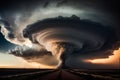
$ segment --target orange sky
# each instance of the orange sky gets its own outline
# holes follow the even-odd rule
[[[3,53],[5,54],[1,53],[0,54],[0,68],[54,68],[54,66],[49,66],[41,64],[34,62],[28,62],[23,59],[19,57],[14,56],[14,55]]]
[[[13,55],[0,53],[0,68],[3,68],[1,67],[6,68],[13,68],[11,67],[15,68],[13,67],[20,68],[55,68],[53,67],[44,65],[36,63],[35,62],[29,63],[23,59],[15,56]],[[84,61],[90,62],[94,65],[95,64],[102,64],[114,66],[119,66],[120,64],[119,59],[120,61],[120,47],[119,49],[114,51],[113,54],[115,55],[112,55],[107,58],[96,59],[90,60],[86,60]]]
[[[116,65],[116,66],[120,65],[120,47],[119,49],[114,51],[113,54],[115,55],[112,55],[107,58],[96,59],[90,60],[85,60],[94,64],[107,64]]]

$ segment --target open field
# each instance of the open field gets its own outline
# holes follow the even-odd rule
[[[114,69],[107,69],[109,70],[104,69],[90,70],[92,69],[87,70],[75,69],[0,69],[0,80],[120,80],[120,70]]]

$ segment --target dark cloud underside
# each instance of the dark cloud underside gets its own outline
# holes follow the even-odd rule
[[[114,0],[60,0],[29,0],[31,1],[23,0],[12,0],[8,1],[6,0],[2,0],[0,3],[0,21],[1,31],[3,35],[0,34],[0,51],[4,51],[10,49],[14,46],[14,44],[23,45],[35,45],[32,47],[27,49],[23,47],[23,49],[10,50],[10,54],[21,57],[28,61],[30,61],[51,65],[57,65],[60,59],[62,62],[61,66],[66,67],[64,66],[75,67],[73,66],[83,67],[87,65],[91,65],[93,64],[84,63],[83,60],[87,59],[102,58],[107,57],[112,54],[114,50],[118,49],[120,46],[120,33],[119,20],[118,5],[116,1]],[[12,42],[11,43],[7,42],[4,38],[5,37],[8,41]],[[83,64],[82,66],[79,64]]]

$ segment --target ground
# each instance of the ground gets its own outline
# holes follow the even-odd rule
[[[85,70],[81,69],[0,69],[0,80],[120,80],[120,70],[118,69],[108,69],[110,70],[102,69],[93,70],[89,69]]]

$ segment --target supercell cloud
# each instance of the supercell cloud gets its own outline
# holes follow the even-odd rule
[[[113,16],[107,15],[106,14],[107,12],[102,13],[100,8],[100,11],[97,11],[97,7],[99,9],[97,5],[90,6],[92,5],[86,5],[87,3],[83,1],[81,1],[82,3],[76,1],[73,3],[77,2],[75,7],[72,3],[72,0],[70,2],[62,0],[63,1],[56,1],[58,0],[52,1],[41,1],[40,6],[36,5],[32,5],[35,7],[28,9],[28,13],[25,8],[19,11],[15,10],[9,14],[7,13],[1,16],[0,24],[1,26],[1,31],[5,38],[12,43],[22,46],[23,46],[23,48],[19,47],[9,51],[9,53],[23,58],[29,62],[36,62],[47,65],[52,66],[65,68],[73,65],[76,63],[85,64],[83,61],[87,59],[91,59],[109,57],[107,56],[112,55],[113,51],[119,48],[120,45],[118,44],[120,40],[119,39],[116,25],[114,27],[113,25],[115,21],[114,20]],[[97,1],[96,4],[98,4]],[[84,5],[79,5],[82,4]],[[4,11],[7,12],[9,11]],[[111,19],[109,18],[112,17]],[[77,60],[79,59],[80,61]]]
[[[70,17],[62,17],[60,16],[56,18],[51,18],[42,20],[35,23],[27,26],[23,31],[23,36],[30,39],[32,42],[33,43],[40,44],[40,46],[43,46],[46,50],[51,52],[52,55],[57,57],[58,60],[62,60],[62,62],[65,62],[67,58],[69,58],[70,56],[79,55],[77,56],[84,55],[92,55],[92,57],[96,58],[101,57],[106,57],[109,55],[111,55],[111,51],[110,53],[109,50],[113,50],[116,48],[112,46],[115,45],[117,41],[117,36],[116,38],[114,29],[106,26],[103,26],[102,24],[90,21],[91,20],[80,20],[80,18],[74,15]],[[87,56],[85,57],[86,59],[87,57]],[[90,56],[88,57],[89,59],[90,57]],[[111,38],[112,36],[112,40]],[[105,56],[102,56],[103,55]]]

